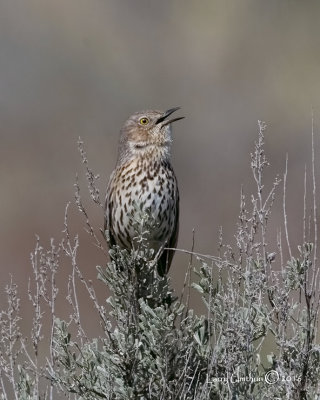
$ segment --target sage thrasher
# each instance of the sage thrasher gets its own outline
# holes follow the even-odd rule
[[[147,235],[147,242],[150,248],[154,249],[158,272],[162,277],[169,269],[175,252],[164,248],[175,248],[177,243],[179,226],[179,196],[177,182],[170,160],[170,149],[172,140],[171,133],[171,123],[185,117],[167,118],[180,108],[176,107],[163,112],[154,110],[134,113],[121,128],[117,163],[115,169],[111,175],[107,189],[105,212],[105,230],[110,246],[118,245],[122,249],[130,249],[135,248],[136,229],[133,222],[139,210],[149,212],[155,224]]]

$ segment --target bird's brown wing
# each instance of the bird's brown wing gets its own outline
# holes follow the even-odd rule
[[[160,276],[164,276],[169,270],[175,251],[173,250],[164,250],[162,254],[159,259],[157,266],[158,272]],[[177,243],[178,239],[179,229],[179,194],[177,190],[176,195],[176,208],[174,228],[170,238],[166,244],[165,243],[165,247],[172,248],[176,248]]]

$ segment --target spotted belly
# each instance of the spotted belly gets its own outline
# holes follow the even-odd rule
[[[151,248],[157,251],[163,246],[172,234],[176,217],[176,207],[177,195],[176,182],[173,171],[163,167],[159,167],[154,173],[142,173],[138,174],[134,170],[129,172],[124,170],[120,176],[118,176],[117,189],[113,194],[112,221],[114,235],[118,245],[125,248],[130,248],[134,246],[135,239],[138,234],[139,228],[138,224],[141,223],[141,212],[150,214],[150,222],[152,226],[147,235],[147,240]]]

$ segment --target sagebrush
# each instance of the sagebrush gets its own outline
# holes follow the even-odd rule
[[[67,207],[64,222],[64,239],[56,245],[52,239],[50,249],[43,249],[39,238],[31,258],[32,272],[28,293],[33,310],[33,325],[29,335],[23,334],[21,328],[20,300],[17,287],[12,278],[5,289],[9,305],[0,312],[0,391],[1,399],[149,399],[320,399],[320,348],[317,334],[319,301],[319,268],[317,254],[317,214],[314,148],[312,131],[312,190],[307,190],[305,177],[303,242],[297,249],[291,249],[286,211],[286,190],[287,164],[282,180],[277,176],[268,192],[264,186],[264,173],[268,163],[264,150],[265,123],[259,122],[258,138],[251,156],[251,167],[257,192],[247,197],[241,190],[239,218],[235,233],[235,243],[225,244],[221,230],[219,242],[219,253],[207,256],[188,251],[184,289],[181,296],[173,292],[169,276],[160,277],[150,260],[154,255],[146,244],[146,234],[153,226],[152,214],[141,210],[136,226],[138,248],[130,252],[114,247],[107,255],[106,244],[98,229],[91,225],[88,213],[83,204],[78,180],[76,184],[76,205],[85,218],[87,231],[97,246],[97,251],[105,251],[106,265],[97,267],[98,278],[109,288],[111,295],[101,304],[98,300],[93,283],[85,280],[78,266],[79,237],[70,234]],[[78,300],[77,282],[84,285],[92,305],[92,312],[99,316],[101,324],[101,336],[89,340],[82,322],[86,316],[82,315]],[[61,267],[61,254],[67,255],[71,265],[66,303],[70,310],[70,319],[64,320],[57,314],[56,303],[59,293],[55,279]],[[282,196],[284,221],[275,241],[276,249],[267,244],[267,232],[275,196]],[[87,179],[90,196],[96,205],[103,207],[96,176],[89,167],[83,143],[78,141]],[[206,307],[206,315],[198,315],[189,305],[190,296],[201,296]],[[310,191],[314,209],[309,217],[306,211],[306,201]],[[44,356],[40,347],[44,342],[47,349]],[[50,322],[48,333],[44,329],[45,321]]]

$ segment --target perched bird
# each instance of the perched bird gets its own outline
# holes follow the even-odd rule
[[[117,162],[115,169],[111,175],[107,189],[105,211],[105,231],[108,235],[109,246],[117,245],[123,249],[130,249],[135,248],[135,240],[137,233],[133,223],[138,207],[141,211],[149,211],[156,225],[150,231],[147,238],[147,243],[157,257],[156,261],[158,273],[162,276],[168,272],[175,252],[164,248],[175,248],[178,239],[179,221],[179,196],[177,182],[170,160],[170,149],[172,140],[171,133],[171,124],[183,118],[179,117],[169,119],[170,115],[180,108],[176,107],[163,112],[154,110],[134,113],[121,128]]]

